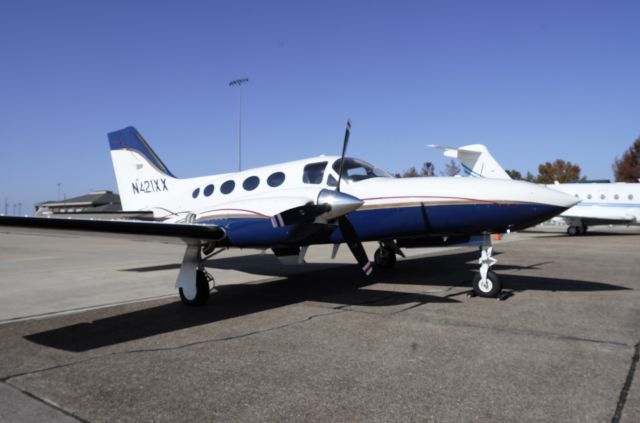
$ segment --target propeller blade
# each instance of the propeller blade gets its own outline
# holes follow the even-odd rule
[[[336,191],[340,192],[340,184],[343,171],[345,154],[346,154],[347,147],[350,134],[351,126],[351,122],[349,119],[347,122],[343,144],[339,173],[339,178],[337,184]]]
[[[373,267],[362,245],[352,224],[345,216],[341,216],[338,221],[342,234],[349,248],[361,267],[364,273],[368,276],[372,273]]]
[[[302,206],[292,208],[284,211],[270,218],[273,228],[280,228],[288,225],[311,221],[317,216],[330,210],[330,204],[321,204],[317,205],[310,202]]]
[[[351,195],[326,189],[322,189],[319,193],[315,202],[310,201],[303,205],[286,210],[272,217],[271,220],[273,227],[278,228],[288,225],[313,221],[317,217],[321,216],[327,221],[346,214],[362,206],[363,201]]]

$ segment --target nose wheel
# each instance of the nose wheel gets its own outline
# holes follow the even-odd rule
[[[487,274],[483,282],[480,273],[476,274],[473,279],[472,283],[474,292],[481,297],[496,298],[500,295],[502,287],[501,281],[496,273],[488,269]]]

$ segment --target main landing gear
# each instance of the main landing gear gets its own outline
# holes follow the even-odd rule
[[[502,288],[501,282],[497,274],[489,269],[492,266],[498,261],[492,257],[492,241],[491,234],[483,234],[483,243],[480,250],[481,254],[479,261],[480,266],[479,273],[474,276],[472,283],[474,293],[481,297],[489,297],[496,298],[500,296]]]
[[[380,247],[374,252],[374,259],[375,263],[379,268],[384,269],[389,269],[394,267],[396,263],[396,255],[400,255],[404,258],[404,255],[400,249],[396,245],[394,241],[380,241]]]
[[[587,231],[588,227],[585,225],[579,224],[581,225],[572,225],[567,228],[567,234],[571,236],[580,235],[584,235]]]
[[[187,247],[176,283],[176,287],[179,291],[180,298],[185,305],[192,306],[203,306],[208,300],[214,281],[213,276],[206,271],[202,265],[201,244],[190,244]]]

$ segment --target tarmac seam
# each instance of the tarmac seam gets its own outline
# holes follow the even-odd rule
[[[614,415],[612,418],[612,423],[618,423],[620,422],[629,391],[633,382],[634,377],[637,365],[640,360],[640,343],[635,344],[635,350],[631,362],[624,384],[620,392],[619,398]]]
[[[89,421],[85,420],[74,414],[65,410],[58,405],[54,403],[43,398],[37,396],[28,391],[24,390],[17,386],[6,381],[2,381],[2,383],[16,390],[30,398],[48,407],[52,408],[61,413],[80,422],[85,423],[89,423]]]

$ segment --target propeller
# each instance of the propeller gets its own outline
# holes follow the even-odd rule
[[[364,273],[368,276],[372,273],[373,267],[352,224],[344,213],[338,217],[338,223],[344,239],[352,253],[361,267]],[[340,163],[338,182],[337,181],[336,192],[340,193],[340,185],[344,167],[345,157],[351,130],[351,121],[348,119],[346,126]]]
[[[351,129],[351,121],[348,119],[346,127],[341,157],[338,181],[335,191],[324,189],[319,192],[316,202],[309,202],[303,205],[286,210],[272,217],[271,222],[274,228],[280,228],[291,224],[310,223],[320,216],[326,222],[336,218],[344,240],[364,272],[367,276],[372,273],[373,267],[352,224],[345,215],[363,205],[363,201],[351,195],[340,192],[340,184],[344,167],[344,161]]]

